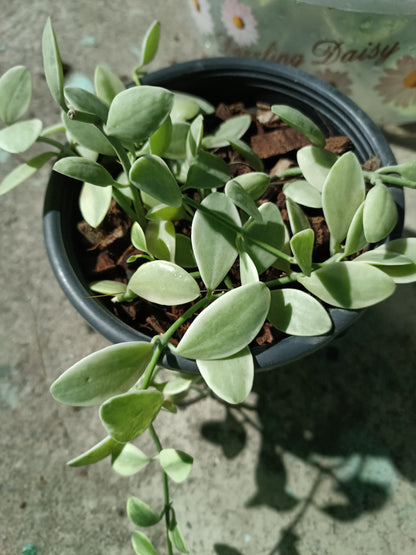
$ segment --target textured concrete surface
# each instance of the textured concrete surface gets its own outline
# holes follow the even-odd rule
[[[365,313],[356,326],[321,352],[273,373],[259,375],[246,409],[228,409],[211,399],[188,407],[156,426],[165,445],[187,451],[196,458],[189,481],[172,488],[179,521],[192,554],[203,555],[357,555],[411,555],[416,552],[416,440],[415,427],[416,405],[416,286],[402,286],[392,298]],[[107,460],[86,469],[70,469],[64,463],[103,437],[95,409],[76,410],[56,404],[48,393],[49,384],[70,364],[108,342],[90,329],[69,304],[54,279],[44,251],[41,226],[43,196],[49,170],[45,169],[24,185],[0,200],[0,413],[0,554],[17,555],[27,543],[36,546],[38,555],[125,555],[132,553],[129,536],[133,528],[124,515],[127,496],[136,495],[157,507],[163,498],[158,470],[149,466],[142,474],[126,479],[113,474]],[[105,60],[122,75],[128,75],[135,62],[135,50],[145,29],[154,18],[161,19],[163,31],[160,55],[153,68],[202,56],[202,52],[188,28],[184,2],[132,0],[58,3],[50,0],[0,0],[0,72],[19,62],[34,69],[36,91],[31,113],[54,123],[58,112],[50,113],[49,95],[41,75],[40,35],[46,16],[52,15],[64,61],[91,79],[96,64]],[[416,132],[410,125],[407,129],[390,128],[388,137],[400,162],[416,155]],[[416,234],[416,193],[408,196],[405,233]],[[149,535],[161,554],[166,553],[162,527],[149,530]],[[0,174],[6,174],[15,163],[0,151]],[[152,455],[151,442],[144,435],[137,444]]]

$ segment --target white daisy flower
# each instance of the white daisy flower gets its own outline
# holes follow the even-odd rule
[[[258,38],[257,23],[250,7],[237,0],[225,0],[222,9],[222,20],[228,33],[239,46],[249,46],[257,42]]]
[[[210,9],[210,5],[208,0],[188,0],[189,7],[195,23],[198,30],[202,35],[208,35],[213,33],[214,27],[214,23],[211,14]]]

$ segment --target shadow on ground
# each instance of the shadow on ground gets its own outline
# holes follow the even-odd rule
[[[201,430],[205,439],[218,445],[228,459],[235,457],[246,447],[246,426],[256,425],[262,438],[255,471],[257,492],[246,504],[247,508],[264,504],[279,513],[293,511],[291,523],[282,530],[278,530],[274,549],[268,554],[297,555],[297,527],[311,506],[330,518],[347,524],[370,512],[379,511],[389,500],[390,490],[397,472],[406,480],[412,481],[416,479],[414,422],[416,414],[416,384],[414,334],[414,312],[410,311],[409,320],[395,320],[395,305],[407,302],[416,289],[411,285],[395,294],[393,299],[367,312],[355,327],[325,349],[303,360],[276,371],[257,375],[254,390],[257,395],[256,406],[228,408],[225,420],[205,423]],[[291,470],[288,460],[300,460],[311,469],[309,491],[302,499],[293,494],[288,486]],[[243,555],[231,546],[216,543],[214,552],[219,555]],[[319,489],[324,481],[329,484],[334,496],[316,500]]]

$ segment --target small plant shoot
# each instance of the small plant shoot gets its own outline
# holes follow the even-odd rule
[[[118,206],[128,219],[132,253],[128,260],[129,274],[125,282],[102,278],[91,284],[91,295],[106,295],[115,304],[140,300],[177,315],[172,323],[146,340],[113,345],[81,359],[54,381],[50,392],[57,401],[71,406],[96,407],[104,431],[85,452],[68,462],[72,466],[89,465],[108,458],[119,476],[132,476],[149,467],[160,467],[163,485],[163,502],[160,507],[132,495],[127,502],[127,516],[138,529],[132,533],[132,548],[136,554],[157,554],[146,529],[165,524],[166,553],[188,552],[178,523],[168,485],[184,482],[192,471],[193,457],[172,445],[162,445],[156,430],[161,412],[176,413],[178,400],[199,384],[227,404],[240,404],[250,395],[255,374],[255,362],[251,347],[265,326],[289,335],[313,337],[332,333],[332,307],[353,310],[369,307],[391,296],[398,284],[416,281],[416,238],[388,240],[399,218],[389,185],[416,187],[416,163],[408,163],[366,172],[353,149],[338,155],[328,150],[326,136],[317,123],[293,107],[279,104],[270,105],[270,115],[302,134],[307,144],[298,150],[291,168],[277,174],[266,170],[262,160],[249,145],[253,114],[248,112],[228,117],[214,128],[206,124],[216,109],[205,99],[141,83],[145,66],[153,60],[159,44],[160,23],[154,21],[145,36],[132,80],[137,84],[127,88],[110,68],[98,65],[94,75],[95,93],[64,85],[61,57],[50,18],[44,28],[42,43],[45,77],[56,108],[62,112],[61,124],[45,131],[39,119],[26,119],[32,95],[32,79],[29,70],[21,65],[7,70],[0,79],[0,148],[20,156],[35,144],[45,152],[29,155],[0,182],[0,195],[12,190],[53,159],[54,171],[81,182],[80,211],[89,226],[100,229],[112,205]],[[173,371],[163,380],[162,361],[166,353],[193,360],[200,373],[185,375]],[[317,256],[317,235],[312,216],[318,214],[324,223],[329,245],[324,255]],[[144,434],[150,435],[154,447],[145,453],[134,443]],[[268,194],[275,187],[284,203],[284,212]],[[63,126],[66,136],[62,143],[54,136]],[[244,170],[237,174],[232,167],[236,158]],[[224,149],[234,157],[227,163]]]

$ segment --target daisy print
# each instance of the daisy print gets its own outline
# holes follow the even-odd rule
[[[383,98],[387,102],[391,102],[402,109],[416,104],[416,58],[409,55],[405,55],[397,61],[395,68],[389,68],[385,70],[385,75],[381,77],[375,89]]]
[[[257,23],[250,7],[237,0],[225,0],[222,9],[222,20],[226,28],[227,32],[239,46],[249,46],[257,42],[258,38]]]
[[[199,32],[203,35],[208,35],[212,33],[214,28],[213,20],[211,14],[210,9],[210,5],[208,0],[188,0],[190,10],[197,28]]]
[[[319,71],[315,72],[315,75],[328,83],[336,88],[347,96],[351,96],[352,92],[352,81],[348,73],[344,72],[331,70],[326,68],[326,69]]]

